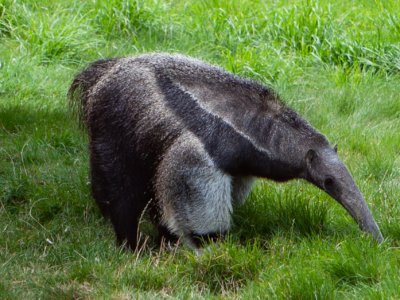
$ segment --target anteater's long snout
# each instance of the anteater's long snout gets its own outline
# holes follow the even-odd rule
[[[371,234],[379,243],[383,241],[383,237],[379,228],[373,217],[363,196],[350,173],[344,164],[338,157],[336,151],[330,149],[321,153],[321,158],[314,163],[314,169],[311,161],[310,173],[315,182],[324,182],[319,184],[326,192],[343,206],[358,224],[361,230]]]
[[[366,232],[371,234],[374,238],[376,240],[380,243],[384,240],[380,230],[371,213],[366,202],[360,192],[358,190],[351,193],[346,193],[338,200],[343,206],[350,214],[359,225],[360,229]]]

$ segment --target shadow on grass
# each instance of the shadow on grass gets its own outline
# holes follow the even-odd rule
[[[25,205],[40,199],[46,199],[39,203],[49,209],[43,213],[43,221],[49,220],[52,216],[60,212],[61,203],[55,203],[66,197],[71,198],[71,194],[82,194],[75,190],[85,185],[87,170],[83,167],[87,159],[84,135],[79,133],[71,114],[66,111],[35,110],[19,106],[1,108],[0,113],[0,146],[0,199],[6,210],[10,213],[16,213],[20,210],[25,209]],[[50,205],[41,204],[46,202]]]
[[[267,240],[279,233],[294,235],[301,237],[305,237],[325,232],[328,234],[326,227],[328,208],[326,204],[318,199],[314,199],[310,200],[306,199],[307,193],[299,193],[296,189],[300,188],[300,184],[288,186],[282,188],[278,184],[276,188],[272,188],[273,184],[268,184],[261,183],[255,188],[244,206],[236,208],[234,216],[234,226],[232,233],[238,236],[241,241],[258,238]],[[317,198],[319,194],[316,196],[312,198]]]
[[[73,118],[71,113],[66,110],[59,110],[55,111],[42,109],[35,110],[19,106],[14,106],[0,109],[0,133],[3,137],[2,141],[3,152],[8,153],[8,158],[6,155],[5,160],[14,158],[14,162],[18,163],[18,160],[35,163],[35,157],[42,158],[38,160],[42,162],[48,157],[54,156],[55,152],[60,155],[63,154],[76,155],[77,153],[86,149],[85,136],[80,133],[77,125],[77,121]],[[26,157],[22,157],[23,153]],[[17,154],[20,154],[19,158]]]
[[[66,126],[74,129],[78,128],[72,124],[77,123],[72,116],[72,113],[65,109],[56,110],[44,109],[36,109],[30,108],[27,106],[17,105],[15,106],[10,106],[2,107],[0,111],[0,130],[5,132],[7,134],[16,134],[31,133],[35,131],[47,129],[67,129]]]

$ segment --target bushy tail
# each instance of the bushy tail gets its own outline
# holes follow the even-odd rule
[[[75,77],[69,89],[68,94],[70,105],[72,109],[79,117],[81,124],[86,124],[88,115],[87,114],[87,104],[89,95],[91,90],[101,78],[109,69],[115,65],[118,59],[105,59],[103,60],[99,60],[92,63],[85,69]]]

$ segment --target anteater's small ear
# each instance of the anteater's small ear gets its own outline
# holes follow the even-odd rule
[[[337,154],[338,149],[338,145],[336,144],[334,147],[334,150]]]
[[[306,155],[306,160],[307,166],[309,166],[310,167],[315,159],[319,156],[318,155],[316,151],[312,149],[309,149]]]

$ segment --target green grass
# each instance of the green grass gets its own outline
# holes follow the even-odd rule
[[[0,299],[138,298],[194,298],[361,299],[396,299],[400,297],[400,27],[400,4],[396,1],[241,1],[226,0],[198,1],[117,0],[107,1],[0,0]],[[339,144],[339,155],[349,167],[383,232],[386,241],[380,246],[363,234],[342,208],[325,194],[304,182],[296,181],[285,184],[259,181],[244,207],[236,208],[234,216],[235,226],[225,240],[209,246],[201,257],[184,247],[169,251],[156,248],[148,224],[142,225],[147,244],[138,255],[116,248],[111,227],[101,216],[89,193],[87,139],[68,110],[66,93],[73,76],[88,63],[99,58],[137,54],[151,51],[181,52],[218,64],[235,73],[261,81],[279,92],[283,100],[298,111],[335,144]]]

